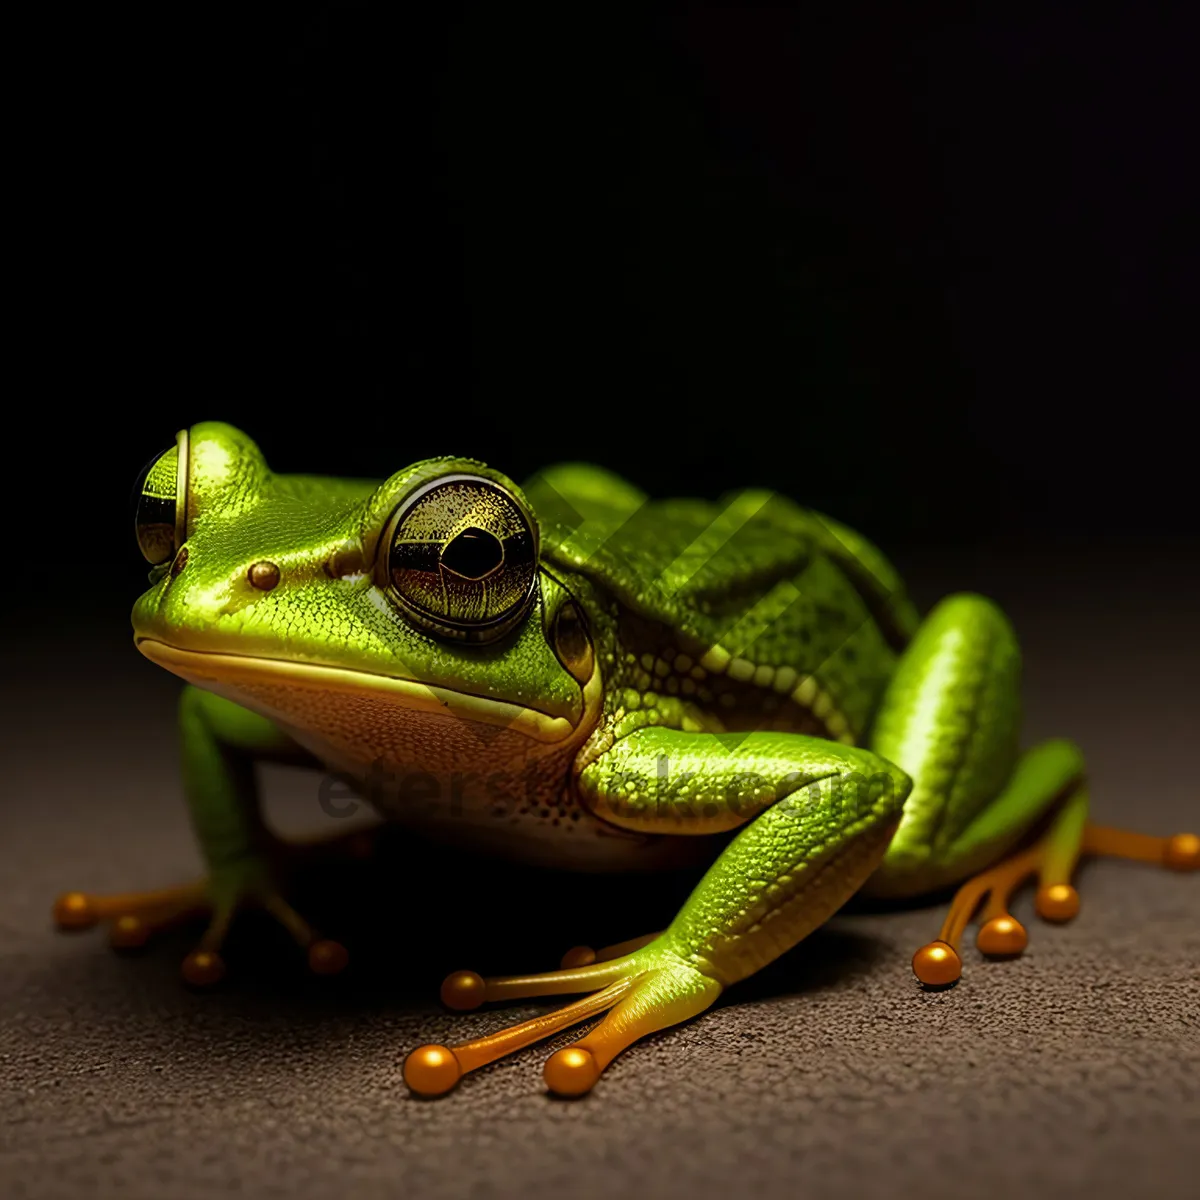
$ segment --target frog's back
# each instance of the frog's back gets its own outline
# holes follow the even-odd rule
[[[900,651],[916,626],[916,615],[893,568],[871,544],[843,526],[774,492],[733,492],[714,502],[687,499],[651,500],[628,483],[598,468],[570,463],[541,472],[525,488],[542,524],[542,556],[547,565],[585,577],[595,588],[611,626],[608,692],[619,690],[636,697],[675,697],[708,728],[781,728],[856,742],[866,726]]]

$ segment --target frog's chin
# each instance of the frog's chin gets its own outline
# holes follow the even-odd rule
[[[332,694],[385,696],[407,709],[506,728],[538,742],[551,744],[568,740],[579,726],[563,716],[555,716],[510,702],[402,679],[341,667],[228,653],[184,649],[150,637],[137,637],[136,646],[148,659],[195,685],[222,693],[238,690],[240,684],[256,688],[274,684]],[[588,694],[599,681],[595,676],[584,694],[585,717],[590,707]]]

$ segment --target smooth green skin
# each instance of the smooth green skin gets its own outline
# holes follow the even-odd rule
[[[415,464],[381,484],[272,474],[252,441],[229,426],[211,423],[192,428],[185,570],[161,573],[133,610],[136,635],[188,649],[349,668],[509,702],[569,721],[575,732],[557,750],[529,744],[538,805],[581,810],[576,820],[528,825],[541,858],[575,863],[583,829],[619,825],[631,854],[686,842],[712,861],[668,930],[624,961],[655,981],[635,1002],[663,1025],[707,1006],[720,990],[784,953],[859,890],[910,896],[960,880],[1002,856],[1079,781],[1083,764],[1070,742],[1047,742],[1019,756],[1019,652],[1011,626],[994,604],[978,595],[952,595],[919,622],[893,570],[872,545],[835,522],[769,492],[743,492],[718,502],[655,501],[600,468],[572,463],[544,471],[523,488],[541,529],[540,596],[521,626],[497,646],[452,644],[413,626],[395,602],[376,562],[388,517],[413,487],[443,472],[487,470],[465,459]],[[216,922],[225,925],[239,902],[270,885],[270,842],[258,818],[250,765],[256,759],[323,752],[323,733],[230,687],[220,696],[188,686],[182,700],[183,777],[194,824],[210,869]],[[585,614],[601,682],[598,712],[556,654],[550,633],[557,608],[571,595]],[[280,566],[279,586],[265,593],[246,584],[249,566],[265,559]],[[826,699],[783,703],[792,683],[811,673]],[[329,759],[366,777],[373,757],[368,743],[349,764],[344,749]],[[695,664],[715,645],[726,669],[694,680]],[[499,851],[520,851],[521,823]]]

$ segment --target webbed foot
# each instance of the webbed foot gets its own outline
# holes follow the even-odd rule
[[[356,831],[350,835],[298,844],[278,844],[276,853],[268,857],[249,857],[214,870],[208,878],[173,887],[148,891],[101,895],[72,891],[59,896],[52,911],[55,923],[62,930],[82,930],[107,922],[110,942],[115,949],[128,950],[143,947],[153,935],[204,916],[209,922],[195,949],[182,960],[181,972],[185,981],[195,987],[213,986],[225,975],[225,965],[220,952],[235,917],[243,908],[256,907],[268,913],[305,952],[310,970],[324,976],[342,971],[350,959],[342,944],[321,936],[286,900],[277,881],[284,870],[290,871],[309,857],[346,856],[360,857],[371,852],[370,834]]]
[[[1031,876],[1039,876],[1034,910],[1044,920],[1059,923],[1073,919],[1080,910],[1080,896],[1070,881],[1077,859],[1085,855],[1131,859],[1186,872],[1200,868],[1200,836],[1183,832],[1170,837],[1155,837],[1087,823],[1080,829],[1067,812],[1040,842],[966,881],[956,893],[938,938],[919,949],[912,960],[913,972],[925,986],[944,986],[956,982],[961,974],[960,942],[965,929],[978,911],[980,924],[976,938],[977,949],[990,958],[1006,958],[1021,954],[1028,942],[1027,930],[1010,912],[1011,895]]]
[[[543,1074],[548,1090],[560,1096],[579,1096],[590,1090],[613,1059],[636,1040],[648,1034],[693,1017],[711,1005],[723,989],[719,982],[663,944],[658,934],[636,940],[637,948],[602,961],[598,953],[593,963],[540,974],[485,979],[470,971],[455,972],[442,983],[442,1002],[455,1010],[469,1010],[488,1002],[576,992],[591,993],[566,1006],[502,1030],[450,1046],[426,1045],[411,1052],[405,1061],[403,1073],[406,1084],[417,1095],[436,1096],[451,1090],[466,1073],[591,1018],[608,1014],[581,1039],[555,1052],[545,1063]],[[625,951],[631,942],[610,949]]]

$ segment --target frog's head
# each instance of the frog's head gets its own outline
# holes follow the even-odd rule
[[[568,587],[540,564],[538,522],[520,490],[507,477],[473,460],[447,458],[416,463],[381,483],[273,474],[250,438],[225,424],[204,423],[187,430],[149,468],[139,492],[136,536],[153,568],[150,586],[132,612],[137,646],[147,657],[197,684],[268,716],[335,762],[419,762],[428,769],[493,764],[543,745],[571,744],[595,723],[601,684],[587,623]]]

